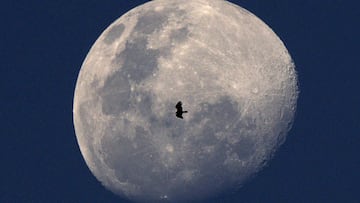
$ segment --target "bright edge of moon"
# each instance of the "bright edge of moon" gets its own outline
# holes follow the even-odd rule
[[[76,134],[81,153],[94,176],[107,188],[123,197],[136,201],[165,201],[176,202],[206,199],[236,189],[264,166],[283,142],[292,125],[298,96],[297,79],[295,67],[289,54],[283,43],[265,23],[245,9],[223,0],[155,0],[134,8],[111,24],[101,35],[92,47],[81,68],[75,89],[73,115]],[[182,100],[184,109],[188,111],[183,120],[175,117],[175,104]]]

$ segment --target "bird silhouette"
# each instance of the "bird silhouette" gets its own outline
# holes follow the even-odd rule
[[[187,113],[187,111],[183,111],[182,104],[182,102],[180,101],[176,104],[175,108],[177,109],[176,113],[176,117],[183,119],[183,118],[182,114],[185,113]]]

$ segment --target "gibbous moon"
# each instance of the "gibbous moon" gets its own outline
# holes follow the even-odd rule
[[[237,189],[250,177],[258,172],[268,161],[283,142],[292,124],[298,95],[296,72],[291,58],[283,43],[265,23],[245,9],[223,0],[154,0],[133,9],[112,23],[100,36],[90,50],[80,70],[75,91],[73,111],[75,129],[79,147],[86,162],[92,173],[106,188],[123,197],[134,201],[147,202],[156,202],[161,201],[178,202],[202,200]],[[175,116],[175,105],[180,101],[185,112],[182,120]]]

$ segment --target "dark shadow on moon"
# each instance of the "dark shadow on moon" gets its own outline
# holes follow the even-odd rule
[[[170,38],[171,41],[176,43],[183,42],[187,40],[189,35],[190,35],[190,32],[188,27],[182,27],[182,28],[175,30],[171,31]]]
[[[121,58],[124,64],[117,64],[122,66],[120,70],[109,76],[106,80],[103,87],[99,90],[99,94],[102,98],[102,105],[103,113],[107,115],[117,115],[128,110],[130,106],[129,102],[130,103],[135,100],[129,97],[134,95],[136,93],[131,93],[130,88],[130,81],[134,81],[136,85],[148,77],[152,75],[158,68],[157,59],[159,55],[159,51],[146,49],[146,45],[147,43],[145,39],[136,39],[139,40],[132,43],[126,43],[126,48],[120,54],[116,56],[120,61]]]
[[[173,15],[172,14],[178,18],[184,17],[185,11],[182,10],[175,7],[173,8],[167,8],[159,12],[152,10],[146,12],[142,15],[140,16],[136,25],[133,32],[142,33],[146,35],[151,34],[160,29],[163,28],[164,24],[169,20],[169,16]]]
[[[140,16],[136,25],[134,29],[135,32],[146,34],[144,35],[150,34],[161,28],[166,21],[167,21],[169,14],[169,12],[163,12],[149,11]]]
[[[124,62],[121,66],[120,70],[122,75],[130,80],[134,81],[137,83],[139,83],[157,71],[158,65],[157,59],[159,58],[159,51],[154,49],[147,49],[147,39],[143,38],[138,38],[131,42],[127,42],[126,47],[117,57],[123,58]]]
[[[120,25],[116,25],[112,27],[111,28],[105,36],[104,41],[107,44],[112,44],[116,39],[120,38],[125,29],[125,26],[122,24],[118,24]]]
[[[102,99],[102,112],[106,115],[116,115],[129,109],[129,99],[131,91],[130,90],[130,86],[129,82],[120,72],[116,72],[108,77],[104,84],[104,86],[99,90],[99,94]]]
[[[169,13],[177,13],[177,15],[183,15],[183,11],[176,9],[171,9],[164,12],[149,11],[139,18],[131,36],[126,42],[124,50],[116,54],[116,55],[112,62],[113,66],[120,66],[119,70],[107,78],[103,87],[99,90],[99,94],[102,98],[102,109],[104,114],[109,115],[117,115],[130,109],[128,108],[140,109],[144,112],[141,105],[134,104],[134,99],[136,92],[130,92],[130,83],[133,82],[135,86],[141,83],[158,71],[158,58],[165,55],[170,52],[171,47],[163,47],[159,49],[151,49],[147,48],[148,43],[147,34],[150,34],[161,28],[168,19]],[[104,39],[106,43],[111,43],[121,36],[125,28],[123,24],[119,24],[110,29]],[[181,42],[185,40],[189,33],[188,27],[183,27],[183,28],[172,30],[170,36],[170,40],[176,42]],[[154,119],[153,115],[150,119]],[[149,98],[143,98],[146,100]]]

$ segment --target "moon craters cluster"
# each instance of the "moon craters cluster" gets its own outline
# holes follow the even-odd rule
[[[271,29],[251,13],[226,1],[214,0],[196,0],[192,1],[180,0],[155,0],[133,9],[110,25],[94,44],[84,62],[77,81],[74,100],[74,121],[76,134],[82,154],[91,171],[104,186],[123,197],[144,202],[166,200],[173,202],[205,199],[235,188],[261,169],[283,142],[292,122],[296,106],[297,92],[297,78],[291,58],[282,42]],[[175,116],[175,104],[181,100],[185,111],[184,119],[180,119]]]

